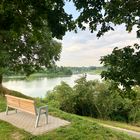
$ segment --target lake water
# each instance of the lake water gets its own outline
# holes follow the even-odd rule
[[[26,95],[33,97],[44,97],[46,95],[47,91],[52,90],[55,86],[60,84],[61,82],[62,81],[63,81],[70,85],[70,86],[74,86],[74,81],[82,76],[81,74],[75,74],[77,75],[73,75],[69,77],[64,77],[48,78],[39,78],[32,80],[21,80],[11,79],[5,82],[3,82],[3,85],[8,88],[14,90],[21,92]],[[99,75],[93,75],[87,74],[87,80],[93,80],[98,79],[96,80],[101,80],[101,76]]]

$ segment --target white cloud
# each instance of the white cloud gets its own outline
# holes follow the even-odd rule
[[[98,39],[97,38],[95,34],[93,34],[86,30],[87,31],[80,31],[76,34],[72,32],[68,33],[67,33],[62,42],[63,48],[62,50],[60,62],[56,63],[59,65],[68,66],[89,66],[94,65],[99,66],[100,64],[100,57],[108,54],[111,53],[114,47],[120,47],[120,48],[128,45],[132,45],[135,43],[140,43],[140,39],[136,38],[136,29],[135,29],[130,33],[126,32],[124,26],[122,25],[120,26],[115,27],[115,31],[110,31],[107,33],[102,37]]]

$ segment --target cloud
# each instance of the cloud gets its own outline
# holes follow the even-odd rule
[[[56,63],[59,65],[66,66],[89,66],[93,65],[98,66],[100,65],[100,61],[101,56],[104,56],[112,52],[113,48],[116,47],[116,46],[121,48],[128,45],[132,45],[135,43],[140,43],[140,39],[136,38],[136,28],[130,33],[128,33],[125,29],[124,25],[120,25],[122,26],[117,26],[115,27],[115,31],[110,31],[105,34],[105,35],[98,39],[97,40],[96,34],[93,34],[88,31],[89,30],[84,31],[80,31],[76,34],[72,32],[69,32],[67,33],[62,41],[63,48],[62,50],[60,62]]]

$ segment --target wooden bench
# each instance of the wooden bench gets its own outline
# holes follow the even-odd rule
[[[36,108],[35,102],[34,100],[26,99],[10,95],[5,95],[6,97],[7,102],[6,115],[8,115],[8,111],[9,107],[15,109],[15,110],[17,114],[17,110],[23,111],[31,114],[35,116],[36,116],[35,128],[37,127],[39,122],[40,116],[41,114],[45,114],[46,118],[46,122],[48,125],[48,108],[47,104],[46,106],[41,106],[43,107]]]

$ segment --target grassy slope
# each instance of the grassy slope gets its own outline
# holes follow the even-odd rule
[[[37,136],[33,136],[30,134],[7,123],[3,121],[0,121],[0,140],[9,140],[7,139],[14,140],[26,139],[41,140],[98,140],[137,140],[134,138],[132,138],[128,136],[118,132],[111,131],[110,129],[106,128],[104,128],[96,123],[89,120],[89,119],[75,115],[70,114],[50,107],[49,109],[49,113],[53,115],[67,120],[71,122],[71,125],[70,125],[66,127],[61,127],[57,129],[46,134]],[[0,111],[5,111],[6,103],[4,97],[1,97],[0,95]]]
[[[32,138],[32,135],[28,133],[23,130],[19,129],[4,121],[1,121],[0,119],[0,140],[21,140],[25,139],[26,140]]]
[[[65,127],[60,128],[55,131],[51,132],[46,136],[51,139],[56,138],[58,140],[65,139],[63,138],[70,140],[125,140],[136,139],[134,138],[128,137],[128,136],[118,132],[115,132],[107,128],[101,127],[103,126],[98,125],[98,123],[94,122],[77,115],[66,113],[62,111],[52,108],[50,108],[50,114],[53,114],[51,115],[56,116],[69,121],[73,123],[65,128]],[[43,135],[38,138],[45,138],[46,135]]]
[[[93,118],[85,117],[87,119],[93,122],[105,124],[113,126],[122,128],[135,131],[140,132],[140,127],[139,127],[132,125],[121,122],[106,120],[97,119]]]

